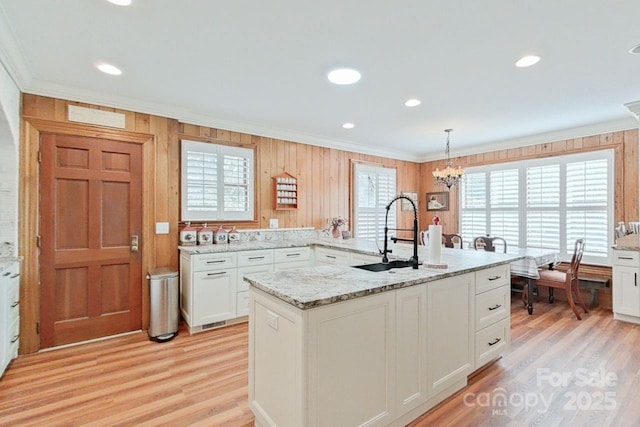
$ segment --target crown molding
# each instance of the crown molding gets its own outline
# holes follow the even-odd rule
[[[637,120],[640,120],[640,101],[634,101],[636,102],[632,102],[624,104],[624,105]]]
[[[270,138],[280,139],[304,144],[349,151],[407,161],[418,162],[420,158],[404,153],[371,147],[344,140],[338,140],[300,131],[287,129],[281,129],[248,122],[233,120],[225,118],[212,118],[210,114],[191,112],[183,108],[160,103],[153,103],[131,98],[111,95],[33,79],[31,84],[23,91],[31,94],[51,97],[121,109],[176,119],[185,123],[244,133]]]
[[[451,158],[480,154],[495,151],[499,151],[528,146],[596,135],[638,128],[638,121],[630,117],[620,119],[553,131],[527,136],[478,145],[465,149],[456,149],[455,155]],[[440,160],[446,158],[440,153],[430,153],[420,158],[419,162],[426,162]],[[640,101],[637,107],[640,108]]]

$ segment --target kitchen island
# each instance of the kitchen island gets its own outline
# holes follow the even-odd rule
[[[514,255],[443,249],[442,262],[448,265],[447,269],[403,268],[380,272],[372,272],[348,266],[323,266],[272,273],[249,274],[244,277],[250,284],[249,347],[249,403],[258,426],[308,426],[405,425],[466,385],[469,374],[499,357],[509,348],[510,280],[509,264],[522,258]],[[427,259],[426,247],[420,247],[420,259]],[[402,247],[393,253],[402,256]]]

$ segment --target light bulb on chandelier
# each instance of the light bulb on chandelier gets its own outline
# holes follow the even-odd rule
[[[454,129],[444,129],[447,134],[446,148],[445,152],[447,157],[446,167],[442,170],[437,169],[432,172],[434,177],[435,183],[439,185],[445,186],[449,189],[460,182],[464,174],[464,170],[462,167],[458,166],[453,167],[450,158],[450,133]]]

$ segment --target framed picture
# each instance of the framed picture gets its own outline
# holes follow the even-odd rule
[[[405,191],[404,190],[401,194],[410,198],[414,203],[416,207],[417,210],[418,208],[418,196],[417,192]],[[405,199],[401,199],[401,210],[404,211],[413,211],[413,207],[412,207],[410,202]]]
[[[427,192],[426,195],[427,211],[449,211],[449,192]]]

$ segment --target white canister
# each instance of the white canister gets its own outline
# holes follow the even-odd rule
[[[180,232],[179,237],[179,241],[180,245],[188,246],[192,245],[196,245],[197,241],[197,232],[195,228],[191,227],[189,222],[187,222],[184,228]]]
[[[213,243],[213,232],[211,229],[207,228],[207,224],[205,223],[203,227],[199,230],[198,231],[198,244],[203,245],[209,245]]]
[[[228,233],[228,240],[229,244],[240,243],[240,233],[237,231],[235,226],[233,226],[231,230]]]
[[[219,227],[218,229],[214,231],[213,235],[213,239],[215,244],[224,244],[228,243],[228,231],[222,228],[224,227],[220,226]]]

